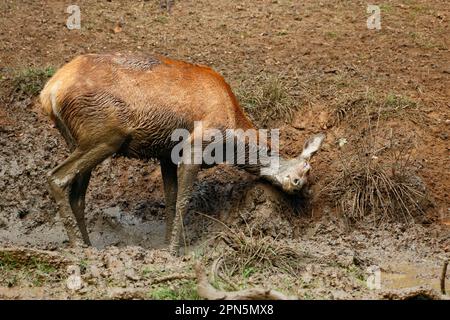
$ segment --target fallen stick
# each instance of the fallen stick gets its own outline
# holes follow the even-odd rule
[[[232,288],[234,290],[238,290],[237,286],[233,283],[232,282],[229,278],[222,274],[219,274],[219,270],[221,265],[224,259],[220,257],[214,261],[211,267],[210,275],[209,278],[209,282],[211,282],[215,283],[219,278]]]
[[[444,296],[446,293],[445,285],[446,275],[447,269],[449,261],[445,259],[441,275],[440,284],[441,290],[441,292]]]
[[[230,292],[218,290],[211,285],[208,281],[205,269],[203,267],[200,262],[196,262],[195,269],[198,283],[197,286],[197,290],[200,297],[210,300],[295,300],[298,298],[287,296],[275,290],[262,288],[254,288]]]

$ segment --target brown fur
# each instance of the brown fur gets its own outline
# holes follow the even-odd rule
[[[233,128],[249,129],[254,127],[243,112],[229,86],[221,76],[208,67],[164,58],[151,58],[116,55],[96,55],[90,54],[77,57],[59,70],[48,82],[40,96],[43,109],[54,120],[59,117],[72,135],[77,144],[81,146],[86,143],[95,143],[111,130],[124,136],[128,141],[127,150],[122,150],[126,155],[147,157],[145,153],[152,149],[151,156],[157,157],[166,149],[171,147],[169,139],[173,130],[177,128],[192,130],[194,121],[203,121],[203,126],[222,129]],[[57,97],[52,107],[52,88]],[[53,89],[59,83],[58,89]]]

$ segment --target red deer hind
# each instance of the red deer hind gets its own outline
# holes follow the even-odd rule
[[[114,154],[143,159],[155,158],[160,160],[166,207],[166,239],[170,244],[170,252],[178,254],[182,220],[187,208],[197,174],[203,164],[187,163],[174,163],[171,158],[171,151],[177,142],[172,141],[171,136],[175,129],[187,129],[190,133],[188,144],[192,142],[203,133],[194,129],[194,122],[201,121],[203,131],[209,128],[246,130],[255,128],[243,112],[229,86],[219,74],[207,67],[169,59],[115,54],[88,54],[77,57],[62,67],[48,82],[40,95],[40,101],[45,112],[49,114],[71,149],[71,155],[47,175],[50,190],[56,202],[71,245],[91,245],[84,218],[85,196],[92,170],[104,160]],[[290,193],[297,192],[306,184],[310,168],[309,159],[319,148],[324,138],[324,134],[318,134],[309,139],[299,157],[292,159],[279,158],[279,167],[276,171],[263,172],[261,163],[241,165],[243,169],[260,176]]]

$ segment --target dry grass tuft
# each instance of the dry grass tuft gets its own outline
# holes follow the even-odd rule
[[[371,120],[384,119],[399,117],[406,118],[415,123],[421,120],[420,106],[418,102],[408,97],[392,93],[385,95],[378,95],[369,91],[367,92],[358,92],[350,94],[343,94],[334,104],[334,122],[338,125],[344,121],[350,122],[354,127],[358,127],[363,122],[367,121],[368,116]]]
[[[245,110],[252,118],[256,122],[262,127],[266,127],[270,122],[278,120],[287,121],[291,120],[297,107],[293,98],[289,93],[289,86],[281,79],[274,76],[263,76],[251,83],[247,81],[242,83],[241,88],[237,90],[238,99]]]
[[[272,271],[277,270],[289,274],[294,275],[298,273],[299,260],[305,257],[305,256],[290,246],[286,242],[278,241],[270,237],[260,237],[251,233],[247,234],[241,230],[237,231],[228,229],[217,234],[217,238],[226,245],[220,258],[221,263],[218,269],[221,269],[219,273],[223,273],[230,277],[237,275],[242,275],[245,279],[255,272]]]
[[[380,146],[377,142],[378,137],[370,134],[347,152],[340,154],[338,174],[329,178],[323,191],[339,211],[351,223],[363,220],[378,224],[382,222],[393,221],[413,222],[419,217],[423,217],[425,209],[429,204],[425,185],[417,174],[410,156],[406,150],[408,143],[399,143],[391,134],[390,140],[385,144]]]

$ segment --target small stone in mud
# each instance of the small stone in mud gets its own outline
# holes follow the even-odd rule
[[[66,286],[69,290],[76,291],[80,290],[83,286],[83,282],[81,278],[80,273],[79,267],[74,265],[70,265],[67,269],[67,271],[70,275],[69,276],[66,280]]]
[[[125,276],[129,279],[135,281],[141,280],[140,279],[140,278],[136,273],[134,270],[135,269],[127,269],[125,272]]]

